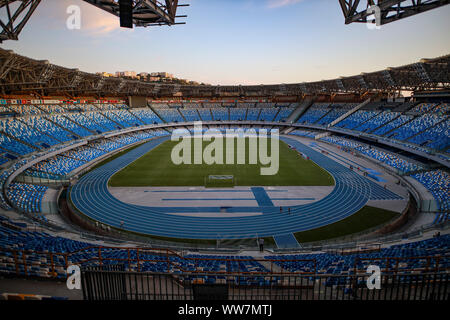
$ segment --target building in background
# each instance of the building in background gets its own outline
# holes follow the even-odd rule
[[[124,77],[135,78],[137,77],[137,73],[134,71],[119,71],[115,73],[116,75],[116,77]]]

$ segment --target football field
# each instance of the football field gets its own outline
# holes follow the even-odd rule
[[[178,142],[172,141],[167,141],[135,161],[112,177],[108,184],[113,187],[138,186],[205,186],[207,177],[211,175],[222,175],[233,176],[233,185],[240,186],[329,186],[334,184],[334,180],[330,174],[310,160],[305,160],[297,151],[292,149],[283,141],[279,140],[279,169],[276,175],[261,175],[260,169],[270,165],[263,165],[259,162],[255,164],[249,164],[249,139],[246,139],[245,150],[245,164],[236,164],[237,160],[230,164],[225,164],[227,153],[233,152],[236,160],[239,146],[234,142],[234,151],[227,147],[225,142],[223,146],[223,164],[193,164],[194,152],[194,143],[192,143],[191,154],[191,164],[174,164],[171,157],[172,151]],[[203,141],[203,152],[211,142]],[[270,155],[271,144],[269,139],[267,149]]]
[[[260,176],[261,165],[175,165],[170,158],[176,143],[163,138],[149,141],[121,152],[104,162],[98,164],[101,170],[94,169],[81,178],[71,190],[70,200],[82,213],[109,224],[126,219],[130,224],[129,231],[166,239],[176,238],[182,241],[208,241],[215,238],[226,239],[254,239],[256,234],[279,244],[294,241],[305,243],[338,237],[370,228],[395,218],[399,214],[375,207],[368,207],[367,202],[373,196],[375,200],[381,197],[386,200],[402,200],[399,196],[379,186],[322,154],[291,138],[281,139],[307,155],[321,166],[304,159],[296,150],[280,142],[280,170],[275,176]],[[216,188],[208,190],[201,190],[206,175],[234,175],[240,187],[231,190]],[[116,198],[107,184],[119,178],[128,183],[118,194],[121,198]],[[326,188],[327,178],[332,186],[336,178],[337,187],[323,197],[313,188]],[[291,214],[281,211],[280,207],[291,209]],[[297,188],[303,188],[300,194],[291,193]],[[264,182],[269,186],[279,187],[284,189],[262,187]],[[204,143],[204,151],[210,145],[209,141]],[[246,180],[255,186],[246,185],[241,182]],[[140,190],[134,187],[139,183],[144,187]],[[279,202],[294,200],[291,204]],[[231,151],[222,149],[224,155]],[[178,190],[171,186],[181,186]],[[181,230],[173,231],[174,226]],[[234,192],[230,196],[225,192]]]

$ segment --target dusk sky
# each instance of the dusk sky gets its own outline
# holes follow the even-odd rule
[[[215,84],[260,84],[304,82],[348,76],[416,62],[422,58],[430,58],[450,54],[450,5],[383,26],[380,30],[369,30],[365,24],[344,25],[344,18],[338,0],[186,0],[179,3],[189,3],[190,7],[180,8],[178,14],[187,14],[186,25],[128,29],[119,29],[119,19],[80,0],[43,0],[19,37],[19,41],[6,41],[1,46],[34,59],[47,60],[55,64],[88,72],[109,72],[122,71],[151,72],[166,71],[180,78]],[[81,9],[81,30],[70,30],[66,28],[66,7],[77,4]]]

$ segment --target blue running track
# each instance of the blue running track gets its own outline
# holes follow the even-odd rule
[[[137,233],[176,238],[207,239],[237,239],[274,236],[280,239],[291,233],[313,229],[339,221],[355,213],[365,205],[369,199],[402,199],[397,195],[387,190],[361,176],[342,165],[294,139],[284,137],[280,138],[309,156],[311,160],[329,172],[335,180],[335,187],[329,195],[317,202],[301,205],[291,206],[291,214],[280,214],[278,207],[274,207],[270,199],[259,187],[251,189],[258,200],[259,206],[255,207],[247,206],[239,206],[228,208],[227,212],[259,212],[264,214],[239,217],[202,217],[171,214],[175,213],[220,212],[221,207],[150,207],[128,204],[120,201],[111,195],[108,189],[108,181],[114,174],[168,139],[166,136],[152,140],[116,159],[84,175],[69,191],[72,202],[79,211],[93,219],[114,227],[120,228],[120,222],[124,221],[123,229]]]

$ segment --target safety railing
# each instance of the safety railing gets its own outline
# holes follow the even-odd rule
[[[202,274],[198,273],[176,274],[128,272],[121,270],[118,266],[114,269],[97,268],[82,269],[81,278],[83,295],[85,300],[406,300],[410,301],[423,300],[430,300],[447,301],[449,297],[450,274],[446,273],[400,274],[394,275],[381,273],[377,279],[367,274],[345,275],[306,275],[302,274],[292,275],[278,275],[256,274],[249,275],[235,274]]]

